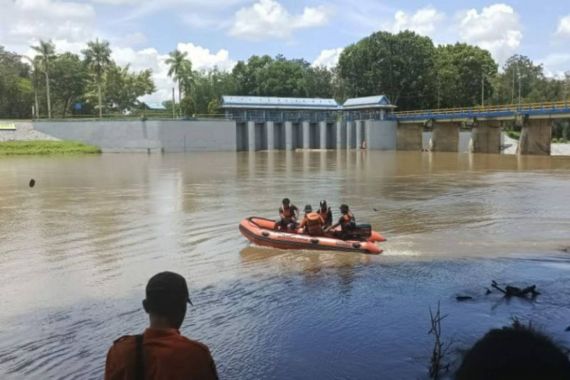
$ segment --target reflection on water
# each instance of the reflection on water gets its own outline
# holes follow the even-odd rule
[[[0,266],[2,270],[0,321],[0,378],[100,378],[107,346],[118,336],[142,330],[146,318],[139,306],[147,279],[158,270],[173,269],[188,277],[196,305],[187,318],[184,333],[209,343],[224,378],[416,378],[423,375],[429,359],[428,308],[439,301],[450,316],[444,329],[464,347],[489,328],[507,323],[512,314],[531,319],[562,340],[569,338],[560,332],[569,324],[570,262],[561,248],[570,246],[570,159],[562,157],[544,157],[363,151],[359,152],[305,152],[217,153],[154,155],[103,155],[98,157],[8,158],[0,160]],[[349,203],[360,221],[370,222],[388,238],[381,256],[321,252],[281,251],[249,246],[236,227],[245,215],[276,216],[281,197],[288,196],[300,207],[326,198],[335,209],[342,202]],[[544,292],[534,304],[515,301],[505,305],[497,296],[482,297],[482,290],[493,280],[536,284]],[[474,302],[458,305],[453,299],[457,293],[474,295]],[[36,178],[36,188],[27,187],[29,178]]]

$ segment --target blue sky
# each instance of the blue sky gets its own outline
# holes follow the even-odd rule
[[[59,51],[68,50],[79,52],[86,42],[97,37],[109,40],[113,48],[113,57],[121,64],[130,64],[135,69],[152,68],[159,91],[146,100],[158,101],[169,97],[172,82],[167,76],[163,60],[168,52],[176,48],[187,51],[197,69],[206,69],[215,66],[228,70],[239,60],[255,54],[281,54],[293,58],[303,58],[315,64],[333,66],[344,47],[375,31],[384,30],[393,32],[409,29],[430,37],[438,44],[463,41],[489,49],[499,64],[514,53],[524,54],[543,64],[548,75],[559,75],[570,69],[570,1],[434,1],[308,0],[300,1],[280,0],[0,0],[0,45],[25,54],[33,54],[28,47],[40,38],[53,39]]]

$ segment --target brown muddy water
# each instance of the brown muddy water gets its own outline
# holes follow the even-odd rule
[[[117,336],[142,332],[147,320],[141,306],[146,280],[157,271],[175,270],[188,278],[193,304],[181,332],[210,346],[222,379],[416,379],[426,377],[432,342],[429,330],[429,308],[441,303],[442,312],[449,315],[443,322],[443,336],[454,341],[451,361],[455,363],[465,349],[490,328],[508,324],[512,317],[532,322],[563,344],[570,345],[570,333],[563,331],[570,323],[570,254],[562,250],[570,246],[570,158],[484,155],[372,152],[218,153],[154,155],[105,154],[91,157],[1,158],[0,168],[0,379],[102,379],[106,351]],[[253,247],[238,232],[238,221],[249,215],[275,217],[282,197],[288,196],[300,207],[326,198],[336,209],[341,202],[350,204],[360,222],[369,222],[388,238],[383,255],[272,250]],[[492,280],[519,285],[535,284],[542,293],[534,303],[521,300],[503,301],[499,294],[483,295]],[[473,301],[457,303],[455,295],[473,295]],[[32,177],[37,181],[34,189],[27,186]]]

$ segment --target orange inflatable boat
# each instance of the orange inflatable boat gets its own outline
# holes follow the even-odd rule
[[[300,231],[288,231],[288,232],[277,230],[277,224],[274,220],[258,217],[250,217],[241,221],[239,228],[241,233],[254,244],[282,249],[303,249],[333,251],[357,252],[367,254],[379,254],[383,252],[376,242],[386,241],[377,231],[371,231],[367,238],[360,240],[342,240],[330,234],[323,236],[311,236],[304,234]]]

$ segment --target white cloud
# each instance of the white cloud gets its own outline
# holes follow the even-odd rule
[[[405,30],[410,30],[422,35],[428,36],[433,34],[436,30],[438,26],[445,18],[445,14],[430,6],[418,10],[413,14],[409,14],[403,11],[397,11],[394,17],[395,19],[391,30],[396,33]]]
[[[566,15],[568,16],[563,17],[559,22],[556,34],[563,37],[570,37],[570,15]]]
[[[69,1],[49,0],[0,0],[0,41],[10,48],[19,52],[25,52],[29,45],[37,42],[40,38],[64,41],[71,43],[87,40],[93,36],[96,15],[93,7],[88,4]]]
[[[332,49],[328,49],[322,50],[317,58],[313,61],[312,66],[321,66],[329,68],[335,67],[337,65],[339,58],[341,54],[344,49],[342,48],[336,48]]]
[[[544,65],[544,71],[545,75],[549,77],[559,78],[564,78],[566,72],[570,72],[570,53],[555,53],[547,55],[545,58],[537,60]]]
[[[112,57],[119,65],[125,65],[129,64],[132,70],[140,71],[147,69],[151,69],[153,73],[152,77],[158,90],[154,93],[140,98],[146,102],[152,104],[160,104],[162,101],[171,99],[172,95],[172,88],[176,86],[168,75],[168,65],[164,62],[168,58],[168,54],[160,54],[155,48],[149,48],[137,50],[127,47],[123,48],[113,48]],[[178,43],[177,49],[188,53],[188,58],[192,61],[194,70],[210,69],[217,67],[221,70],[231,70],[235,64],[234,60],[230,59],[228,50],[222,49],[214,53],[207,49],[191,43]],[[178,96],[176,87],[176,96]]]
[[[221,70],[227,71],[232,69],[236,63],[236,62],[229,57],[229,52],[225,49],[221,49],[214,53],[208,49],[191,43],[178,43],[177,49],[183,52],[187,52],[188,56],[192,63],[193,69],[198,70],[211,69],[215,67]]]
[[[509,57],[516,52],[520,45],[523,35],[519,17],[515,10],[509,5],[499,3],[484,7],[480,13],[477,9],[472,9],[462,12],[459,16],[459,22],[458,27],[461,40],[473,44],[490,51],[493,56],[502,64]]]
[[[322,6],[314,7],[305,7],[301,14],[291,14],[285,7],[275,0],[259,0],[258,2],[249,7],[240,8],[236,13],[233,25],[230,30],[230,35],[250,40],[260,40],[272,38],[285,39],[290,38],[292,34],[295,30],[320,26],[325,25],[328,21],[330,14],[330,10],[326,7]]]

